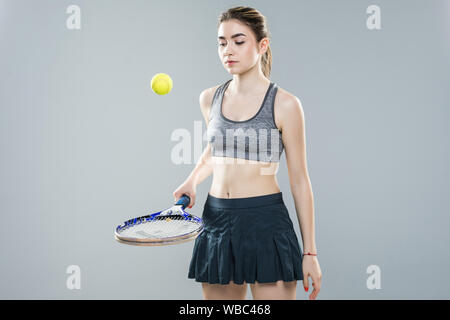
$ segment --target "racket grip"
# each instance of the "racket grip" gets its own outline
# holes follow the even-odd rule
[[[190,201],[190,197],[188,195],[184,194],[178,199],[178,200],[175,204],[175,205],[179,205],[181,204],[183,209],[184,209],[189,205]]]

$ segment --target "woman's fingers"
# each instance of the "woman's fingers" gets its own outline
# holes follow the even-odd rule
[[[190,204],[189,208],[192,208],[195,204],[196,195],[193,195],[189,198],[191,198],[191,206]]]
[[[310,296],[310,300],[315,300],[317,296],[320,291],[321,283],[321,279],[319,277],[315,276],[311,276],[311,277],[313,280],[312,285],[314,289]]]
[[[308,280],[308,274],[304,274],[303,284],[305,292],[308,292],[309,287]]]
[[[196,189],[193,190],[189,187],[182,186],[177,189],[177,190],[173,192],[174,202],[177,202],[183,195],[187,195],[188,196],[190,201],[187,207],[188,208],[192,208],[195,204],[196,197],[195,190]]]

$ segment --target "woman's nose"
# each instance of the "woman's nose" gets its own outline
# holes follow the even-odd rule
[[[230,50],[230,46],[226,46],[225,51],[225,56],[231,56],[229,55],[233,53],[231,49]]]

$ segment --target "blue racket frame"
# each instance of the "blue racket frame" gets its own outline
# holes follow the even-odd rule
[[[123,224],[116,227],[116,234],[123,230],[132,226],[147,222],[154,220],[157,216],[170,216],[174,212],[173,207],[168,209],[164,210],[151,214],[139,217],[134,218],[126,221]],[[190,197],[184,193],[173,206],[180,206],[178,212],[181,212],[185,220],[192,220],[198,223],[203,225],[203,221],[200,217],[194,216],[183,210],[190,204]]]

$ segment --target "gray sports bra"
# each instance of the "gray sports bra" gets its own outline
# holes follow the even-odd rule
[[[218,157],[226,157],[237,158],[267,162],[279,162],[284,148],[281,133],[275,124],[274,113],[274,102],[278,87],[275,83],[271,82],[260,108],[256,114],[248,120],[240,121],[236,121],[226,118],[222,112],[222,104],[224,93],[232,79],[219,86],[215,91],[209,116],[209,122],[207,130],[207,139],[211,146],[211,155]]]

